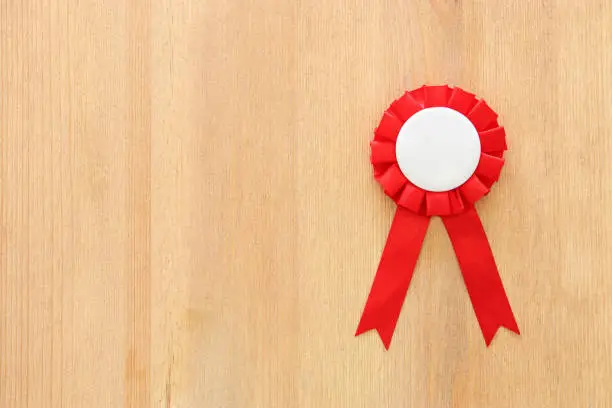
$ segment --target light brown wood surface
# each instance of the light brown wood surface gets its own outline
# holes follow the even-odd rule
[[[85,407],[241,408],[408,407],[612,407],[612,1],[458,1],[126,0],[0,0],[0,406],[4,408]],[[500,113],[511,146],[500,182],[478,206],[522,333],[519,337],[502,329],[486,349],[446,233],[437,218],[431,225],[389,352],[374,333],[353,338],[395,208],[370,175],[368,141],[384,108],[405,90],[424,84],[450,83],[478,93]]]

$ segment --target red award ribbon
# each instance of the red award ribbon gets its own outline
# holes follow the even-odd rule
[[[356,336],[372,329],[378,332],[384,345],[388,349],[418,258],[431,216],[440,216],[452,243],[473,307],[487,346],[501,326],[519,334],[519,329],[509,303],[486,235],[473,203],[487,194],[499,176],[504,163],[503,154],[507,148],[504,128],[497,123],[497,115],[484,101],[457,87],[444,86],[424,86],[408,92],[392,103],[383,116],[371,144],[371,158],[375,177],[381,184],[386,194],[396,202],[397,208],[366,305],[357,329]],[[399,160],[404,151],[422,146],[423,138],[445,129],[444,118],[456,119],[460,122],[448,124],[449,133],[459,132],[462,118],[467,118],[465,132],[473,132],[479,144],[472,170],[468,167],[464,182],[453,174],[421,178],[419,163]],[[434,172],[448,164],[452,167],[461,160],[452,158],[436,164],[428,160],[422,162]],[[443,180],[446,175],[450,183],[461,181],[456,187],[445,189]],[[427,127],[431,122],[438,126],[431,133]],[[462,172],[470,165],[468,157]],[[458,145],[457,151],[462,151],[464,145]],[[422,187],[428,183],[436,188]],[[475,153],[472,145],[469,155]]]

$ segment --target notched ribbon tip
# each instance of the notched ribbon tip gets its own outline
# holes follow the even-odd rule
[[[521,334],[519,329],[518,326],[514,320],[513,324],[509,325],[503,324],[499,324],[491,333],[487,333],[485,334],[483,330],[483,335],[485,340],[486,346],[489,347],[497,334],[501,328],[504,328],[511,332],[515,333],[515,334],[519,335]]]
[[[375,329],[385,349],[389,351],[389,349],[393,334],[393,329],[391,333],[387,333],[382,329],[377,327],[365,328],[360,324],[355,334],[355,337]]]
[[[378,329],[376,330],[386,350],[389,350],[390,345],[392,336],[387,336],[381,332],[382,331]]]
[[[375,328],[370,329],[362,330],[357,329],[357,332],[355,332],[355,337],[370,331],[371,330],[375,330],[382,343],[385,348],[385,350],[389,350],[389,348],[391,345],[391,337],[388,336],[384,334],[381,330],[381,329],[375,327]]]

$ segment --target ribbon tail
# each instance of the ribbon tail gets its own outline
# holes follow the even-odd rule
[[[493,254],[480,219],[474,208],[470,208],[465,212],[458,215],[442,217],[445,226],[453,246],[473,307],[487,346],[489,346],[499,328],[504,327],[520,335],[518,326],[512,311],[495,262]]]
[[[426,232],[429,221],[429,217],[418,215],[398,205],[388,236],[373,284],[355,335],[357,336],[367,331],[376,329],[386,349],[389,347],[399,316],[418,258]]]

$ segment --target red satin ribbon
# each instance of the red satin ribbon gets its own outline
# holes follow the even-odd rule
[[[377,331],[386,349],[389,347],[425,236],[430,217],[416,214],[405,208],[398,206],[366,305],[356,332],[356,336],[371,330]],[[453,245],[473,307],[487,345],[489,345],[498,329],[502,326],[520,335],[519,329],[509,303],[485,232],[474,207],[456,215],[441,216]]]

